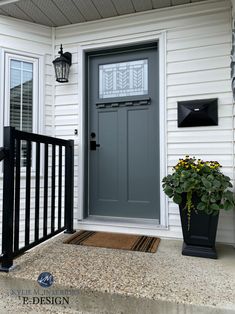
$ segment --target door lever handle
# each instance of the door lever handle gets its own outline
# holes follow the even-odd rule
[[[96,150],[97,147],[100,147],[100,144],[97,144],[96,141],[92,140],[90,142],[90,150]]]

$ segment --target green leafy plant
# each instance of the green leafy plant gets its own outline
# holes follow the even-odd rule
[[[234,195],[231,190],[227,189],[232,187],[229,177],[224,175],[220,170],[222,166],[216,161],[203,161],[194,157],[190,157],[187,155],[184,159],[180,159],[176,166],[173,167],[173,173],[163,178],[163,189],[167,196],[174,199],[172,200],[178,204],[182,204],[182,195],[186,192],[186,204],[183,210],[187,210],[188,220],[188,229],[190,228],[191,210],[202,211],[208,214],[217,215],[220,209],[230,210],[233,209],[235,204],[234,199]],[[199,201],[196,206],[193,202],[193,195],[196,196]]]

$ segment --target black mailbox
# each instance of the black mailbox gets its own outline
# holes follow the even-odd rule
[[[186,127],[205,126],[218,125],[218,100],[217,98],[215,99],[204,99],[198,100],[182,101],[178,102],[178,127]]]

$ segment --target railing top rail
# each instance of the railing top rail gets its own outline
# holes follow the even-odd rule
[[[23,131],[15,130],[14,134],[16,139],[29,141],[46,144],[50,144],[55,145],[64,146],[68,145],[68,140],[61,139],[48,136],[25,132]]]

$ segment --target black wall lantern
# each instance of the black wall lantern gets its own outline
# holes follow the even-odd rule
[[[63,51],[62,44],[61,44],[59,53],[61,57],[57,57],[53,62],[54,68],[55,69],[56,81],[61,83],[68,82],[69,70],[72,63],[72,57],[71,53],[67,52],[63,53]]]

